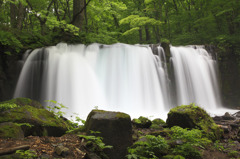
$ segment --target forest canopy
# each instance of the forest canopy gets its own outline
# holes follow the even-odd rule
[[[96,42],[101,43],[108,44],[120,42],[124,43],[133,44],[137,43],[144,44],[152,44],[162,42],[169,42],[174,45],[199,44],[212,44],[222,48],[230,48],[237,51],[240,55],[239,49],[240,37],[240,0],[0,0],[0,41],[1,53],[10,54],[19,52],[31,48],[54,45],[60,42],[75,43],[82,43],[87,44]]]

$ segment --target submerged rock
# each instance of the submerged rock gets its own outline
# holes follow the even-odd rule
[[[132,144],[132,130],[131,119],[129,115],[124,113],[118,112],[114,112],[99,110],[92,110],[88,116],[87,118],[86,125],[86,130],[89,135],[92,131],[98,131],[100,132],[99,136],[103,137],[103,141],[105,144],[113,146],[113,148],[111,149],[106,150],[106,153],[110,159],[124,159],[127,154],[127,147],[131,146]]]
[[[188,128],[192,129],[193,128],[197,128],[203,130],[207,135],[207,136],[213,140],[219,139],[221,138],[223,134],[223,130],[218,126],[214,123],[213,119],[206,113],[206,111],[199,107],[194,105],[195,104],[189,104],[191,105],[186,105],[178,106],[170,110],[169,114],[168,112],[168,117],[166,123],[169,127],[175,126],[179,126],[183,128]]]

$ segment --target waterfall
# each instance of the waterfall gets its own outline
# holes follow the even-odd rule
[[[35,50],[30,53],[22,69],[15,91],[14,97],[28,97],[40,101],[44,104],[43,100],[54,100],[70,108],[66,111],[70,114],[74,112],[79,114],[82,117],[86,117],[89,112],[96,106],[100,109],[115,111],[122,111],[128,113],[133,117],[154,115],[159,117],[164,114],[172,107],[183,104],[196,103],[203,107],[215,108],[221,105],[220,97],[218,88],[216,68],[216,62],[206,50],[201,47],[194,48],[192,47],[171,47],[171,59],[172,67],[174,77],[171,79],[169,73],[168,60],[162,47],[157,46],[157,56],[148,45],[139,45],[117,44],[109,45],[93,44],[86,46],[81,44],[75,45],[70,45],[63,43],[58,44],[58,45]],[[161,117],[166,119],[166,116]]]
[[[176,100],[178,105],[193,103],[195,103],[200,106],[209,109],[213,110],[221,106],[221,101],[219,92],[218,87],[218,83],[216,71],[216,62],[208,52],[201,46],[197,46],[193,47],[189,46],[190,47],[171,47],[171,56],[172,54],[171,60],[173,65],[175,81],[176,90],[177,98]]]
[[[85,117],[96,105],[100,109],[119,111],[123,111],[127,113],[137,115],[148,114],[152,115],[168,109],[167,105],[169,98],[166,93],[166,86],[167,78],[165,70],[167,66],[163,65],[159,55],[156,57],[152,52],[151,48],[147,46],[143,46],[122,44],[107,45],[93,44],[88,46],[82,45],[69,45],[62,43],[55,46],[34,50],[29,56],[23,68],[19,78],[14,97],[29,97],[43,102],[45,100],[54,100],[69,107],[69,112],[76,112]]]

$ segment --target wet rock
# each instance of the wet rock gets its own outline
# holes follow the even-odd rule
[[[106,145],[110,145],[114,147],[105,151],[109,158],[114,159],[124,159],[127,154],[127,148],[132,145],[132,130],[131,119],[129,115],[124,113],[118,112],[114,112],[99,110],[92,110],[88,116],[87,118],[86,125],[85,123],[87,134],[91,134],[91,130],[93,131],[97,131],[102,132],[98,135],[102,137],[103,137],[103,141]]]
[[[223,117],[222,115],[223,120],[235,120],[235,117],[231,116],[227,111],[224,115]]]
[[[224,116],[219,116],[213,117],[214,121],[219,125],[219,127],[223,128],[224,132],[224,136],[222,136],[226,139],[236,140],[240,140],[240,136],[238,135],[240,132],[240,120],[237,116],[238,112],[234,114],[233,113],[232,115],[228,113],[228,112],[223,115]],[[217,119],[219,120],[216,120]]]
[[[235,113],[234,112],[233,116],[240,119],[240,111],[239,111]]]

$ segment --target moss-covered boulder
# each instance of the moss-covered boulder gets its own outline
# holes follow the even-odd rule
[[[168,117],[166,123],[169,127],[175,126],[179,126],[183,128],[188,128],[192,129],[193,128],[197,128],[203,130],[207,135],[210,139],[215,140],[221,138],[221,137],[223,134],[223,130],[215,124],[213,120],[206,112],[206,111],[199,107],[194,105],[195,104],[189,104],[191,105],[186,105],[178,106],[170,110],[169,114],[168,112]]]
[[[30,106],[41,109],[42,108],[44,108],[41,104],[40,102],[27,98],[14,98],[16,99],[12,99],[7,101],[0,102],[0,108],[1,110],[1,105],[7,104],[10,105],[10,104],[20,106],[30,105]]]
[[[86,122],[85,127],[88,134],[92,133],[91,132],[90,130],[94,131],[98,131],[100,132],[99,136],[103,137],[103,141],[105,144],[113,146],[112,150],[111,148],[106,150],[106,154],[112,159],[124,159],[127,154],[127,147],[131,146],[132,144],[132,130],[131,119],[129,115],[124,113],[118,112],[112,112],[100,110],[92,110],[88,116]]]
[[[21,130],[21,126],[15,123],[9,122],[3,122],[5,123],[0,123],[0,138],[12,138],[17,139],[24,138],[24,133],[22,129]]]
[[[135,126],[137,128],[149,128],[152,124],[151,120],[148,119],[148,118],[141,116],[137,119],[133,119],[132,122],[133,126]]]
[[[11,122],[18,123],[22,125],[21,128],[23,129],[25,137],[26,136],[32,135],[45,136],[60,136],[64,134],[66,132],[68,124],[61,118],[57,118],[53,113],[45,109],[41,109],[28,105],[22,104],[21,106],[17,105],[17,107],[14,107],[10,109],[0,112],[0,123],[7,122]],[[15,105],[14,101],[12,104]],[[11,105],[11,101],[9,104]]]
[[[159,118],[155,118],[157,119],[152,120],[152,126],[151,124],[150,128],[155,129],[163,129],[161,128],[166,127],[166,122],[163,120]]]

